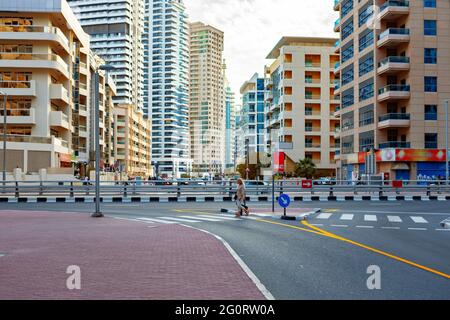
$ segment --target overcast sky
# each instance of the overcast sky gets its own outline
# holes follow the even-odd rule
[[[333,30],[334,21],[338,18],[338,13],[333,11],[334,0],[184,0],[191,22],[200,21],[218,28],[225,32],[225,57],[227,61],[228,70],[227,74],[233,89],[237,94],[242,83],[248,79],[256,72],[262,74],[264,65],[268,62],[264,59],[282,36],[312,36],[335,37],[339,36]]]

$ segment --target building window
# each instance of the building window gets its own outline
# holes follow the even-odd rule
[[[353,88],[351,88],[347,90],[342,94],[342,108],[345,108],[350,106],[354,104],[354,93]]]
[[[427,64],[437,64],[437,49],[435,48],[425,48],[424,51],[424,63]]]
[[[436,121],[437,119],[437,105],[425,105],[425,120],[429,120]]]
[[[353,43],[345,48],[343,48],[341,55],[341,62],[342,64],[353,57],[354,55],[354,48]]]
[[[363,101],[372,98],[374,95],[374,86],[373,79],[369,79],[369,80],[365,82],[360,84],[359,93],[359,101]]]
[[[352,63],[351,65],[345,68],[342,72],[342,84],[343,86],[353,81],[354,79],[354,68]]]
[[[372,104],[370,105],[369,105],[360,109],[359,112],[359,126],[361,127],[369,125],[374,123],[374,105]]]
[[[352,34],[354,30],[353,25],[353,19],[351,18],[342,26],[342,30],[341,34],[342,36],[342,40],[346,39],[346,38]]]
[[[368,5],[365,9],[360,12],[359,17],[359,27],[360,27],[364,24],[373,16],[374,10],[373,11],[374,6],[372,5]]]
[[[374,40],[374,32],[371,30],[369,30],[359,36],[359,50],[360,52],[367,48],[368,47],[373,44]]]
[[[371,54],[361,59],[359,63],[359,75],[360,77],[370,72],[374,69],[374,62],[373,53],[371,53]]]
[[[425,81],[424,88],[425,92],[437,92],[437,77],[433,76],[427,76],[425,77]]]
[[[427,8],[436,8],[436,0],[424,0],[424,7]]]
[[[424,35],[429,36],[436,36],[437,34],[437,24],[436,20],[424,20]]]
[[[437,149],[438,147],[438,134],[436,133],[426,133],[425,136],[425,149]]]

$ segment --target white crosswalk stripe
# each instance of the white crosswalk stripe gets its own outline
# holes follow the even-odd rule
[[[342,220],[349,221],[353,220],[354,216],[353,214],[343,214],[340,219]]]
[[[168,221],[159,219],[151,218],[137,218],[137,220],[138,220],[146,222],[160,223],[165,224],[175,224],[175,222]]]
[[[411,216],[410,218],[416,223],[421,224],[425,224],[429,222],[422,217],[418,216]]]
[[[322,213],[318,215],[317,218],[318,219],[320,219],[324,220],[328,219],[333,215],[330,213]]]
[[[197,216],[180,216],[178,217],[192,219],[197,220],[213,222],[219,222],[223,220],[217,219],[209,218]]]
[[[179,218],[169,217],[158,217],[158,219],[169,220],[179,222],[180,222],[197,223],[201,221],[199,221],[192,220]]]
[[[376,222],[377,220],[377,216],[375,215],[365,215],[364,218],[365,221]]]
[[[402,219],[398,216],[387,216],[389,222],[400,223],[402,222]]]

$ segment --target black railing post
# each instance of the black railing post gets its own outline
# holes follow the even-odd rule
[[[73,182],[70,182],[70,197],[73,198],[74,197],[74,193]]]
[[[18,198],[19,196],[19,186],[17,180],[15,183],[15,197]]]

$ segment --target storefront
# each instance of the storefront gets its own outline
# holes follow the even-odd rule
[[[412,180],[427,181],[445,179],[446,172],[445,167],[445,150],[437,149],[427,150],[429,149],[384,149],[376,151],[377,173],[383,175],[385,180]],[[345,160],[346,164],[343,167],[343,172],[346,172],[345,178],[349,181],[353,181],[355,175],[359,176],[366,173],[365,170],[366,166],[365,162],[366,154],[364,151],[356,154],[347,155]]]

